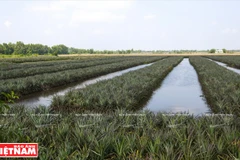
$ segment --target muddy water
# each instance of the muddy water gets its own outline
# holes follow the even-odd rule
[[[234,71],[236,73],[240,74],[240,69],[238,69],[231,67],[227,66],[227,64],[220,62],[210,59],[208,59],[218,64],[219,65],[224,67],[228,69],[229,70]]]
[[[199,115],[211,112],[210,110],[205,102],[205,99],[201,96],[203,95],[196,71],[194,69],[189,62],[189,61],[186,57],[181,63],[172,70],[164,80],[159,88],[154,93],[144,108],[144,110],[149,110],[153,112],[160,112],[175,113],[186,112],[190,114]]]
[[[102,76],[92,79],[85,81],[81,83],[74,83],[66,86],[60,87],[46,91],[32,94],[29,96],[27,96],[20,100],[15,103],[15,105],[23,105],[27,107],[31,107],[44,106],[48,107],[51,104],[53,96],[58,95],[63,95],[67,92],[71,90],[84,88],[85,87],[88,85],[96,83],[99,81],[105,80],[113,78],[117,76],[121,76],[121,75],[131,71],[137,70],[151,65],[154,63],[150,63],[150,64],[141,65],[127,69],[120,71],[112,73]]]

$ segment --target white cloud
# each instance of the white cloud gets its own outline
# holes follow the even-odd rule
[[[123,21],[125,19],[125,15],[120,14],[116,14],[112,12],[100,11],[96,12],[82,11],[77,11],[73,12],[70,24],[73,25],[78,25],[79,23],[90,22],[105,22],[118,21]]]
[[[60,13],[58,14],[54,14],[53,13],[52,18],[57,19],[66,19],[68,17],[64,14]]]
[[[144,18],[146,20],[150,20],[156,18],[156,15],[154,14],[147,14],[149,15],[145,15]]]
[[[217,21],[212,21],[211,24],[212,25],[214,26],[218,24]]]
[[[33,6],[29,9],[32,11],[39,11],[43,12],[50,11],[61,11],[65,10],[64,6],[59,6],[51,4],[47,6]]]
[[[159,36],[159,38],[163,38],[167,37],[167,33],[165,32],[161,32]]]
[[[44,34],[48,36],[53,34],[54,32],[50,29],[45,29],[44,32]]]
[[[106,32],[104,30],[100,29],[94,29],[92,32],[92,34],[97,35],[102,35]]]
[[[4,22],[4,25],[7,27],[9,27],[13,24],[8,20]]]
[[[64,28],[64,24],[59,24],[58,23],[57,28],[60,29]]]
[[[94,11],[99,10],[103,11],[110,10],[114,10],[125,9],[130,8],[134,1],[133,0],[117,1],[112,1],[106,0],[108,1],[66,1],[62,2],[63,5],[68,6],[73,6],[77,8],[77,9],[92,10]]]
[[[235,34],[239,33],[239,30],[238,30],[234,28],[226,28],[222,30],[222,33],[227,34]]]
[[[106,1],[71,1],[61,0],[59,1],[55,1],[51,2],[47,5],[43,5],[31,6],[29,9],[32,11],[44,11],[42,12],[49,11],[60,11],[69,10],[69,8],[81,10],[90,10],[94,11],[98,10],[104,11],[108,10],[113,10],[126,9],[130,7],[131,7],[135,0],[114,1],[104,0]]]
[[[135,1],[135,0],[113,1],[106,0],[104,1],[67,1],[62,0],[58,1],[53,1],[48,3],[48,5],[44,5],[32,6],[29,8],[31,11],[40,12],[46,13],[55,19],[65,19],[70,16],[69,21],[70,26],[77,26],[81,23],[92,22],[104,22],[121,21],[125,19],[126,15],[125,11],[131,7]],[[51,12],[52,10],[52,15],[48,12]]]

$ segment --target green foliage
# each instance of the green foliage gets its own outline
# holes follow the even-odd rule
[[[46,45],[38,44],[24,44],[23,42],[19,41],[15,43],[17,44],[11,43],[3,43],[3,45],[0,44],[0,53],[9,55],[11,54],[20,55],[18,54],[23,55],[32,54],[37,54],[41,55],[51,53],[51,48]]]
[[[134,52],[133,48],[132,50],[121,50],[115,51],[107,50],[99,51],[101,50],[86,49],[79,49],[71,47],[70,47],[68,51],[69,54],[115,54],[113,53],[118,54],[118,53],[123,54],[121,53],[129,54]]]
[[[37,54],[41,55],[51,53],[51,48],[46,45],[45,46],[41,44],[24,44],[23,42],[19,41],[15,43],[17,44],[11,43],[7,43],[9,44],[3,43],[3,45],[0,45],[0,53],[7,54],[23,55],[32,54]]]
[[[105,64],[117,63],[118,62],[123,60],[127,60],[134,59],[134,57],[127,57],[129,58],[121,57],[113,57],[109,58],[100,58],[89,60],[90,59],[76,60],[59,61],[49,62],[30,63],[25,64],[25,63],[17,65],[11,65],[10,67],[6,66],[1,69],[6,71],[0,71],[0,80],[3,79],[8,79],[24,77],[37,75],[47,73],[52,73],[67,70],[83,68],[100,65]]]
[[[3,50],[4,54],[12,54],[14,51],[14,44],[10,43],[9,44],[5,43],[3,43]]]
[[[2,44],[0,44],[0,54],[4,54],[4,49]]]
[[[27,53],[27,49],[24,44],[23,42],[19,41],[15,43],[17,44],[14,45],[14,54],[26,54]]]
[[[218,61],[225,63],[229,66],[232,67],[240,69],[240,56],[207,56],[208,58]]]
[[[24,95],[32,93],[49,89],[54,87],[63,85],[68,84],[74,82],[81,82],[85,80],[103,75],[109,73],[129,68],[129,67],[133,67],[140,64],[149,63],[165,58],[166,57],[154,57],[151,56],[147,57],[133,57],[135,58],[127,57],[126,56],[125,61],[121,61],[122,57],[118,57],[120,61],[116,63],[102,64],[97,66],[97,67],[92,64],[89,62],[92,66],[87,67],[83,68],[71,69],[70,70],[66,69],[62,71],[58,71],[54,73],[44,73],[32,76],[16,78],[14,79],[0,80],[0,90],[4,92],[8,92],[13,91],[19,95]],[[95,63],[100,63],[97,61],[95,61]],[[14,76],[14,69],[12,73]],[[33,69],[31,72],[35,72],[36,73]],[[106,60],[105,63],[109,63]],[[79,64],[78,68],[81,65]],[[42,72],[40,68],[39,73],[40,71]],[[87,64],[86,62],[85,67]],[[47,70],[44,71],[47,72]],[[29,74],[31,73],[26,73]]]
[[[82,159],[135,159],[139,160],[144,159],[194,159],[198,160],[203,159],[235,159],[239,158],[239,139],[240,135],[239,128],[239,117],[233,117],[226,123],[226,117],[205,117],[179,116],[165,116],[160,113],[156,115],[152,113],[147,113],[143,116],[139,117],[135,116],[120,116],[120,114],[126,113],[121,111],[96,117],[90,116],[75,116],[71,114],[67,116],[49,116],[51,115],[34,116],[31,114],[36,112],[35,110],[31,111],[17,107],[8,113],[15,113],[15,117],[0,117],[0,136],[0,143],[39,143],[39,154],[38,159],[71,159],[75,160]],[[50,112],[42,109],[39,113],[45,114]]]
[[[209,105],[214,113],[230,113],[240,115],[240,75],[229,70],[205,58],[199,57],[190,57],[190,61],[196,70],[198,74],[199,79],[203,89],[204,94]]]
[[[223,51],[223,53],[227,53],[227,50],[226,49],[222,49]]]
[[[68,47],[62,44],[60,45],[58,45],[52,46],[52,54],[56,56],[56,55],[61,54],[68,54]]]
[[[70,111],[80,111],[89,110],[97,112],[107,112],[121,108],[128,110],[136,110],[142,107],[141,104],[145,102],[151,95],[156,87],[158,87],[167,74],[182,60],[182,57],[170,57],[172,58],[167,58],[161,61],[157,62],[151,66],[135,71],[130,72],[118,77],[108,80],[99,82],[95,84],[86,87],[86,88],[76,91],[72,91],[68,93],[64,96],[55,97],[51,105],[53,109],[63,111],[63,112]]]
[[[135,52],[142,52],[140,51],[134,51],[133,49],[129,50],[114,51],[112,50],[103,50],[103,51],[91,49],[81,49],[70,47],[69,48],[66,46],[62,44],[58,45],[53,45],[55,46],[50,47],[46,45],[38,44],[24,44],[23,42],[19,41],[17,41],[16,44],[12,43],[6,43],[0,44],[0,54],[4,54],[11,55],[11,54],[18,55],[28,55],[35,54],[44,55],[51,54],[55,56],[56,56],[59,54],[111,54],[116,53],[116,54],[120,53],[129,54]]]
[[[216,49],[212,49],[208,52],[211,53],[215,53],[216,51]]]
[[[41,56],[34,54],[33,53],[30,57],[26,57],[23,55],[18,55],[12,56],[8,58],[4,58],[0,59],[0,63],[3,62],[9,62],[13,64],[11,65],[17,65],[13,63],[21,63],[32,62],[47,61],[51,61],[64,60],[68,60],[73,58],[67,57],[63,57],[47,56]],[[1,71],[1,67],[0,69]]]
[[[29,54],[35,54],[33,53],[37,54],[36,53],[40,55],[44,55],[50,53],[51,53],[51,48],[46,45],[38,44],[27,44],[26,46],[27,50],[26,53]]]
[[[79,49],[71,47],[70,47],[68,51],[69,54],[82,54],[87,53],[87,50],[85,49]]]
[[[12,90],[10,93],[6,93],[2,92],[1,94],[2,94],[0,97],[0,114],[4,113],[5,112],[10,108],[8,104],[9,103],[14,103],[14,100],[19,98]]]
[[[93,48],[92,50],[91,48],[89,51],[90,54],[93,54],[94,52]]]

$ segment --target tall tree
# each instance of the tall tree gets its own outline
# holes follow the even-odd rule
[[[14,54],[26,54],[27,52],[27,50],[23,42],[20,41],[16,42],[16,44],[14,50]]]
[[[90,49],[89,52],[91,54],[95,53],[94,52],[94,49]]]
[[[223,50],[223,53],[227,53],[227,50],[225,48],[221,50]]]
[[[8,43],[3,43],[3,48],[4,54],[12,54],[14,51],[14,45],[12,43],[6,44]]]
[[[216,49],[212,49],[208,52],[211,53],[215,53],[216,51]]]
[[[52,46],[52,52],[54,55],[63,54],[68,54],[68,47],[64,46],[66,45],[60,44],[62,45],[58,45]]]
[[[2,44],[0,44],[0,54],[4,54],[4,49]]]

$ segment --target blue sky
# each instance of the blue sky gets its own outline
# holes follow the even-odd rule
[[[9,1],[0,0],[0,43],[22,41],[25,43],[40,43],[52,46],[56,44],[64,44],[70,47],[83,48],[93,48],[97,50],[102,50],[107,49],[111,50],[124,49],[163,50],[186,49],[206,49],[215,48],[240,49],[240,8],[240,1],[222,0],[195,0],[191,1],[175,0],[157,0],[153,1],[135,0],[126,0],[122,1],[118,0],[98,1],[38,1],[20,1],[7,0]]]

